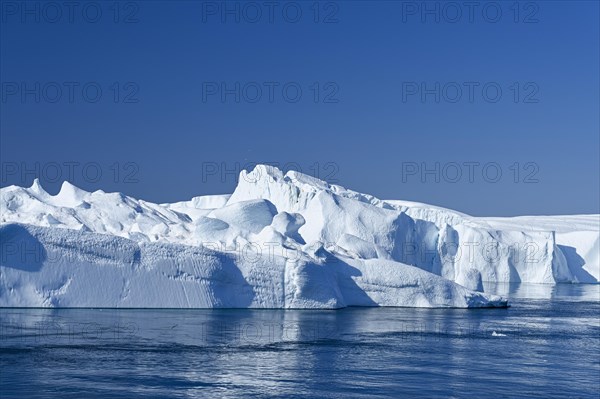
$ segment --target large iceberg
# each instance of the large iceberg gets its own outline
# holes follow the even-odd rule
[[[504,298],[483,293],[484,283],[513,282],[550,283],[599,282],[599,215],[502,218],[476,218],[446,209],[418,203],[382,200],[295,172],[284,173],[273,167],[260,165],[250,172],[244,170],[232,195],[211,195],[171,204],[154,204],[118,193],[86,192],[66,182],[55,197],[45,192],[37,180],[28,188],[11,186],[0,189],[0,306],[41,307],[298,308],[339,308],[349,306],[496,307],[508,304]]]

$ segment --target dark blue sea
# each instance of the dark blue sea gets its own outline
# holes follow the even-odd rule
[[[102,309],[0,309],[0,398],[135,398],[139,397],[174,398],[216,397],[221,398],[281,397],[290,398],[386,397],[461,398],[600,398],[600,285],[507,285],[493,287],[495,291],[509,296],[512,306],[507,309],[475,309],[351,308],[333,311],[278,310],[124,310]]]

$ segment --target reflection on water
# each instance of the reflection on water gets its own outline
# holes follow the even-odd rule
[[[236,397],[333,397],[412,396],[435,397],[599,397],[600,321],[600,285],[562,285],[554,286],[508,285],[487,287],[512,298],[512,308],[467,310],[453,309],[353,308],[333,311],[267,310],[212,310],[0,309],[0,391],[3,397],[47,397],[59,393],[63,397],[195,397],[199,396]]]
[[[522,299],[545,299],[560,300],[583,301],[600,301],[600,284],[538,284],[516,283],[484,283],[484,292],[504,296],[513,299],[517,298]]]

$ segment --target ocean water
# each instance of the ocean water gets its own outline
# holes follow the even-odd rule
[[[198,397],[302,397],[306,398],[439,397],[505,398],[520,397],[559,398],[600,398],[600,285],[503,285],[489,288],[510,298],[512,307],[507,309],[474,309],[351,308],[334,311],[272,310],[0,309],[0,398],[71,397],[75,398]]]

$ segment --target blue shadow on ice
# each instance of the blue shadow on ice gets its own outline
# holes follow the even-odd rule
[[[211,292],[216,308],[248,308],[253,302],[255,295],[254,289],[245,278],[233,259],[226,255],[214,253],[221,260],[221,267],[216,269],[210,280],[209,284]]]
[[[18,224],[10,224],[0,227],[0,265],[29,272],[36,272],[41,270],[43,263],[47,258],[47,254],[43,244],[24,227]]]
[[[354,281],[353,277],[357,277],[362,275],[360,270],[338,258],[333,258],[324,265],[309,262],[302,265],[297,272],[296,276],[298,287],[302,295],[303,299],[324,303],[329,303],[333,300],[336,302],[335,307],[357,306],[372,307],[380,306]]]
[[[567,261],[569,268],[578,281],[582,283],[595,283],[597,280],[582,267],[585,265],[585,260],[578,254],[576,248],[570,246],[562,245],[558,245],[559,249],[561,250],[565,257]]]

